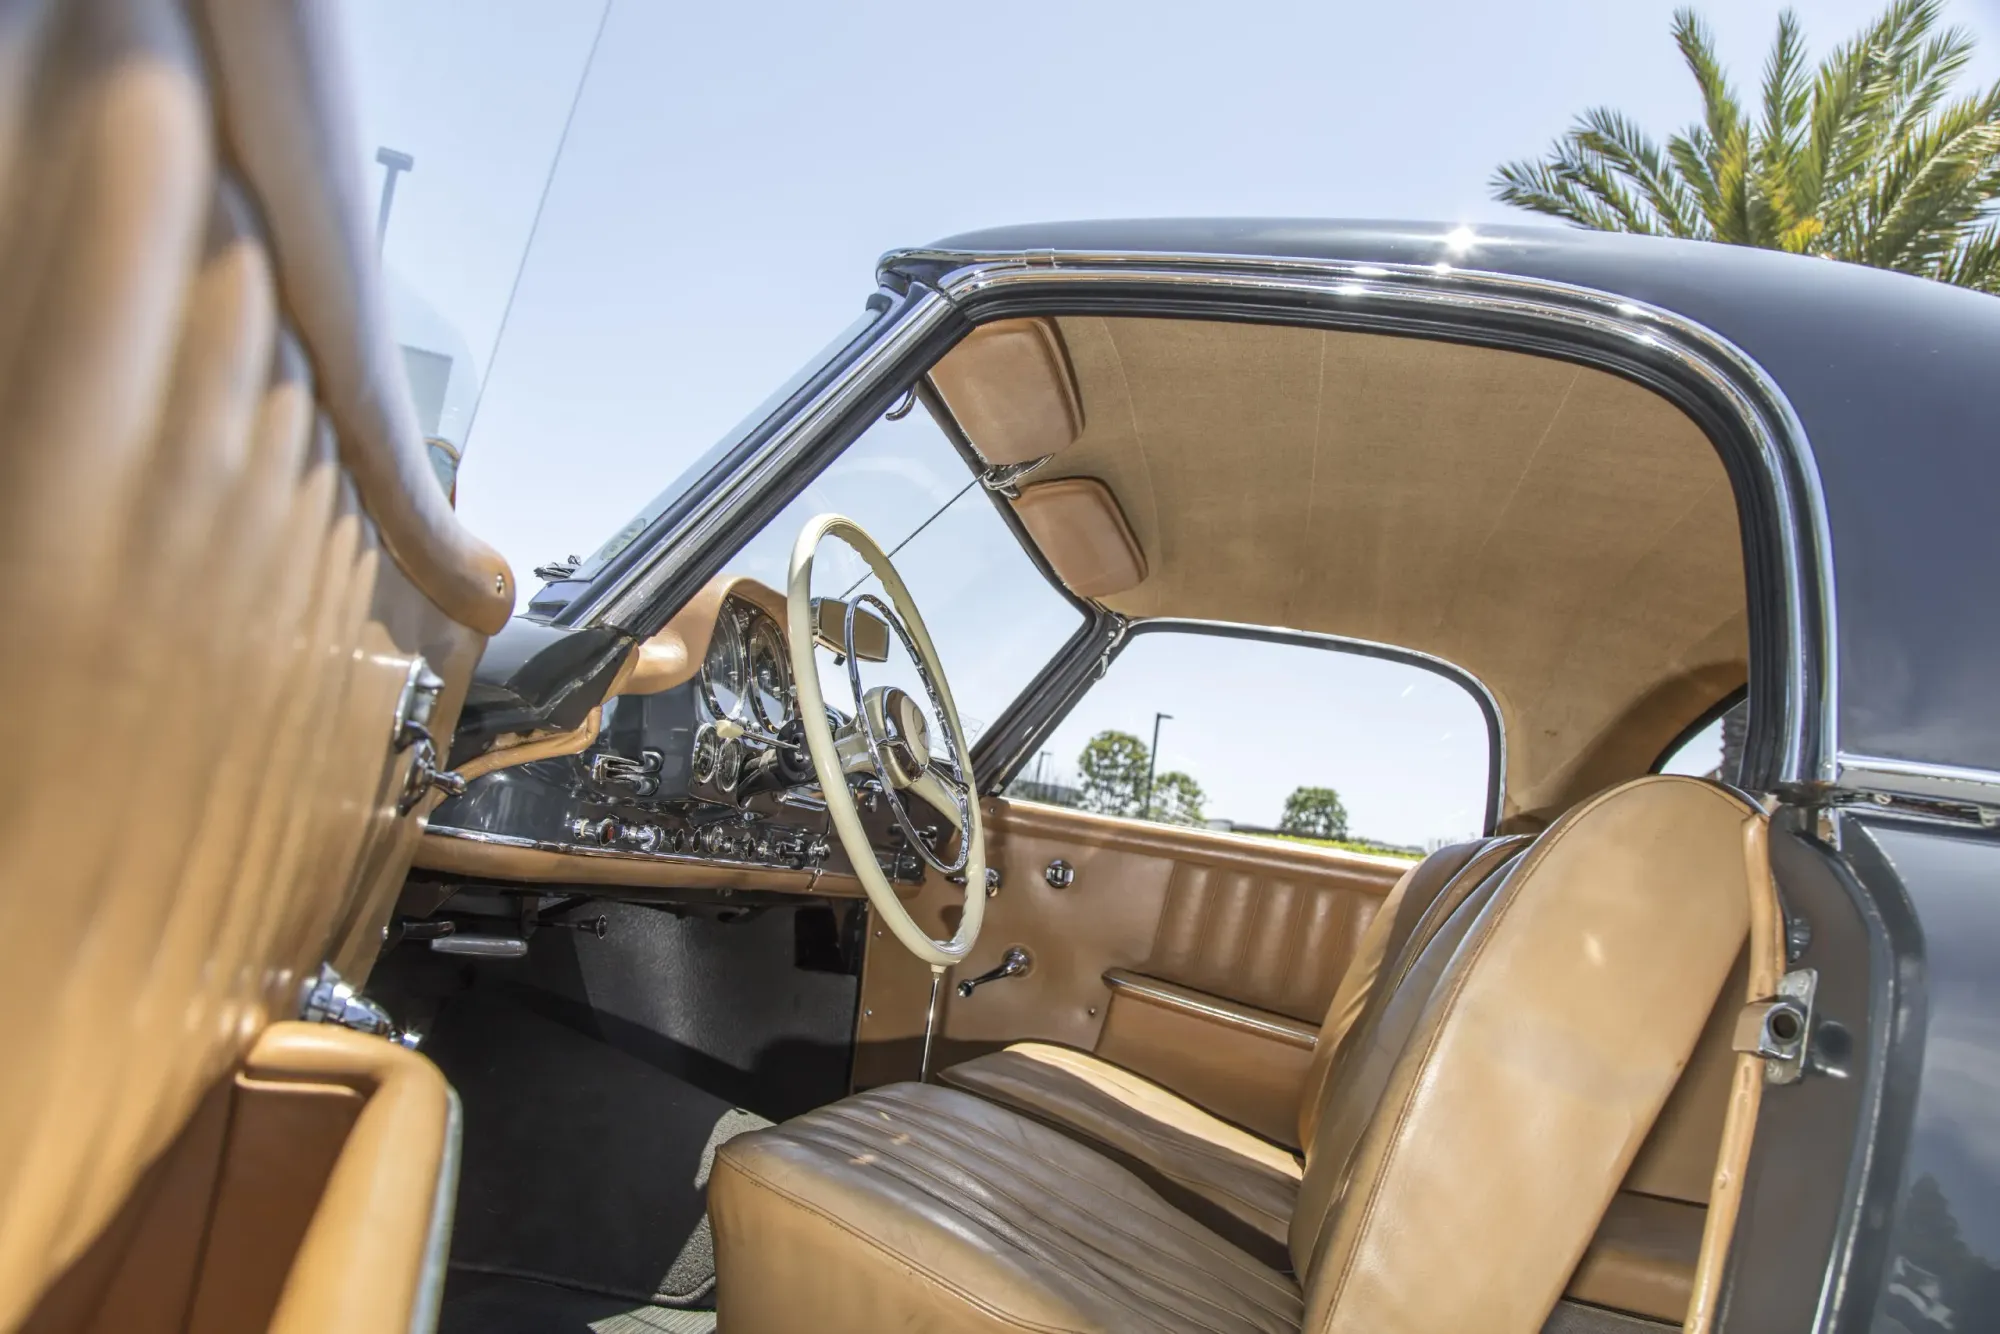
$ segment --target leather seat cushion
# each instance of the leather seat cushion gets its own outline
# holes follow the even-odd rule
[[[1211,1115],[1164,1088],[1087,1053],[1035,1043],[1022,1043],[947,1069],[939,1076],[947,1083],[1021,1112],[1076,1138],[1126,1167],[1172,1204],[1276,1269],[1290,1270],[1287,1230],[1297,1203],[1302,1167],[1296,1156]]]
[[[1155,1330],[1210,1334],[1293,1334],[1303,1307],[1298,1284],[1176,1209],[1125,1168],[1023,1115],[953,1089],[900,1083],[847,1099],[774,1128],[735,1137],[718,1152],[709,1190],[718,1261],[721,1328],[753,1329]]]

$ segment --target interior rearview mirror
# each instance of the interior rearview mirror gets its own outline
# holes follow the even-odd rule
[[[848,604],[842,600],[833,598],[817,598],[812,600],[815,642],[838,655],[846,654],[845,627]],[[881,617],[865,608],[857,608],[854,617],[855,655],[860,661],[885,662],[889,655],[889,627]]]

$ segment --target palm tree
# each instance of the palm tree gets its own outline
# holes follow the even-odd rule
[[[1973,51],[1974,41],[1962,28],[1939,29],[1941,0],[1896,0],[1878,20],[1809,71],[1798,18],[1785,11],[1763,72],[1761,113],[1748,118],[1716,56],[1712,34],[1690,9],[1675,13],[1673,36],[1702,93],[1704,118],[1660,145],[1626,116],[1603,107],[1585,112],[1542,160],[1513,162],[1498,168],[1491,183],[1498,200],[1594,229],[1685,237],[1812,254],[1888,268],[2000,293],[2000,85],[1952,102],[1946,98]]]

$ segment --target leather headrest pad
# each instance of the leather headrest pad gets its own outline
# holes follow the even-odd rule
[[[1006,320],[976,327],[931,371],[930,378],[979,455],[992,466],[1018,464],[1053,455],[1075,443],[1083,431],[1084,420],[1081,401],[1060,332],[1052,320],[1039,318]]]
[[[1013,506],[1016,513],[1050,566],[1068,587],[1082,597],[1104,597],[1131,589],[1146,579],[1147,563],[1118,503],[1106,485],[1094,478],[1076,477],[1025,486]]]

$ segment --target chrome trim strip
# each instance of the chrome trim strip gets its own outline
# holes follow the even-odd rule
[[[422,1251],[416,1296],[412,1308],[409,1326],[410,1334],[434,1334],[439,1318],[447,1272],[447,1264],[455,1216],[455,1203],[461,1168],[463,1116],[462,1104],[456,1090],[447,1085],[448,1108],[444,1142],[430,1218]]]
[[[1836,757],[1834,783],[1841,789],[1865,793],[1943,801],[2000,809],[2000,772],[1841,752]]]
[[[653,548],[582,608],[574,623],[584,626],[602,625],[629,626],[643,616],[663,584],[673,575],[670,554],[687,546],[699,546],[731,529],[751,502],[817,440],[823,428],[848,412],[855,402],[877,386],[884,371],[956,313],[951,303],[937,292],[925,291],[863,337],[872,338],[870,344],[759,447],[755,455],[711,490],[683,520],[654,544]]]
[[[1315,1027],[1279,1016],[1236,1007],[1219,999],[1213,1003],[1198,999],[1180,987],[1113,968],[1103,974],[1103,981],[1115,994],[1122,991],[1161,1007],[1189,1013],[1276,1039],[1290,1045],[1312,1051],[1317,1045],[1318,1031]]]
[[[882,269],[913,261],[956,265],[937,285],[954,303],[1002,290],[1096,282],[1193,286],[1206,290],[1341,298],[1351,302],[1355,327],[1368,327],[1370,308],[1475,309],[1632,339],[1674,360],[1730,404],[1751,435],[1774,496],[1784,580],[1787,692],[1781,711],[1784,742],[1776,779],[1781,784],[1833,782],[1838,744],[1837,614],[1830,532],[1817,464],[1803,426],[1781,388],[1753,359],[1720,334],[1669,310],[1589,287],[1455,266],[1199,254],[1056,251],[966,253],[912,249],[883,256]],[[1823,686],[1817,708],[1808,716],[1808,645],[1816,653]],[[1809,597],[1819,612],[1816,632],[1807,613]]]
[[[810,866],[790,866],[777,863],[754,862],[679,853],[650,853],[635,849],[609,848],[478,831],[432,823],[426,829],[426,834],[511,848],[652,864],[667,863],[699,868],[703,867],[770,872],[809,874],[816,869]]]

